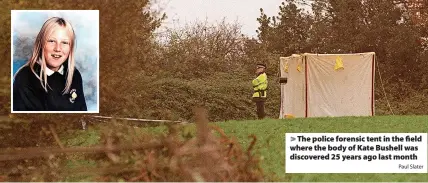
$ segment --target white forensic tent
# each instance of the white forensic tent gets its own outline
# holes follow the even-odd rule
[[[295,54],[288,57],[280,57],[280,78],[287,78],[287,83],[281,85],[281,95],[280,118],[285,118],[287,114],[296,117],[325,117],[348,116],[374,116],[374,90],[375,52],[369,52],[367,53],[345,54],[313,54],[307,53],[299,55]]]

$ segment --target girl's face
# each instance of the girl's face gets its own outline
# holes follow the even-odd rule
[[[62,64],[66,61],[69,55],[71,47],[71,39],[69,35],[67,33],[67,29],[62,26],[58,26],[46,40],[46,42],[44,45],[43,52],[46,62],[47,67],[52,70],[54,71],[58,71],[58,70]]]

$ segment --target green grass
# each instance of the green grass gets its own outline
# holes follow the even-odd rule
[[[72,131],[68,133],[68,135],[61,138],[62,143],[67,147],[85,146],[93,146],[98,144],[100,139],[100,134],[98,130],[92,128],[88,128],[88,130],[82,130]],[[80,170],[86,168],[96,168],[97,162],[93,160],[86,159],[84,154],[80,153],[75,153],[73,154],[69,154],[63,166],[65,166],[67,171]],[[83,174],[75,173],[70,173],[68,172],[64,174],[63,181],[70,182],[88,182],[93,181],[92,176]],[[76,172],[78,171],[73,171]]]
[[[257,140],[255,152],[260,154],[262,159],[262,167],[267,177],[267,181],[318,182],[398,182],[420,182],[428,180],[428,174],[285,174],[285,133],[354,133],[358,132],[363,133],[401,133],[405,132],[424,133],[428,133],[428,116],[378,116],[374,117],[348,117],[326,118],[310,118],[306,119],[302,118],[278,120],[278,119],[253,120],[245,121],[231,121],[212,123],[210,124],[219,126],[224,130],[227,135],[236,137],[245,149],[251,140],[248,136],[252,134],[257,135]],[[99,138],[98,133],[93,130],[81,131],[72,137],[66,140],[68,145],[91,145],[96,143]],[[152,127],[140,129],[146,132],[161,133],[166,131],[165,127]],[[193,124],[184,128],[184,133],[194,133],[195,128]],[[78,161],[85,164],[82,159]],[[77,181],[74,176],[73,181]]]
[[[314,181],[329,182],[344,182],[351,181],[355,182],[362,181],[378,182],[403,181],[409,182],[428,181],[428,174],[285,174],[285,148],[284,139],[285,133],[347,133],[347,132],[354,133],[358,132],[365,133],[391,133],[398,132],[428,133],[428,116],[378,116],[376,117],[347,117],[329,118],[287,119],[281,120],[273,119],[269,119],[257,121],[232,121],[216,123],[219,126],[223,128],[226,134],[236,136],[244,146],[248,144],[250,140],[247,135],[253,134],[257,136],[257,151],[263,156],[262,166],[265,172],[272,177],[274,181],[286,181],[289,175],[293,182],[299,181],[310,182]]]
[[[86,160],[80,156],[75,156],[67,159],[65,166],[69,169],[67,170],[81,170],[82,167],[87,168],[95,168],[97,164],[97,162],[93,160]],[[92,176],[83,174],[73,173],[67,173],[66,177],[65,175],[63,181],[68,182],[89,182],[94,181]]]
[[[95,145],[99,143],[100,137],[99,131],[89,128],[88,130],[84,131],[83,130],[75,131],[68,136],[63,138],[65,142],[63,142],[65,146],[91,146]]]

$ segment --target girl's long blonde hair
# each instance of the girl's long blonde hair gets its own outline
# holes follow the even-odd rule
[[[15,77],[19,71],[26,66],[30,66],[30,68],[37,78],[39,79],[42,86],[47,93],[48,83],[47,85],[46,61],[44,57],[43,50],[48,38],[53,32],[57,27],[65,27],[70,37],[70,50],[68,58],[68,65],[66,83],[65,87],[63,91],[63,95],[69,93],[73,77],[75,64],[74,56],[75,38],[75,34],[73,29],[70,23],[62,18],[54,17],[47,20],[42,27],[36,38],[33,49],[31,58],[16,72]],[[37,74],[34,67],[37,62],[41,67],[41,73]]]

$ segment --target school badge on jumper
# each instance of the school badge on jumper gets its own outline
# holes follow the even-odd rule
[[[74,102],[77,97],[76,89],[72,89],[70,92],[71,96],[69,99],[71,103],[75,103]]]

